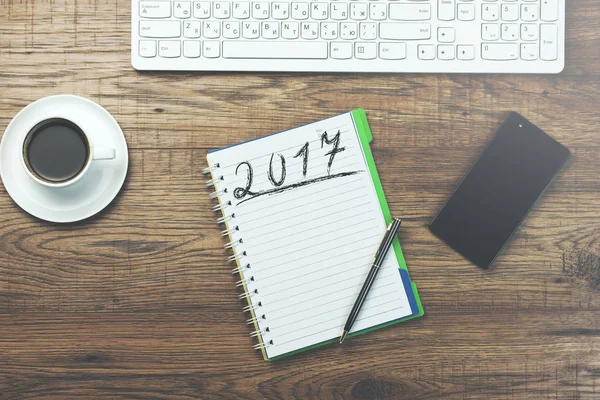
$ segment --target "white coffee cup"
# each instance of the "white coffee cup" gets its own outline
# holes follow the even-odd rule
[[[20,155],[21,162],[23,167],[31,179],[44,186],[55,188],[66,187],[72,185],[82,179],[88,171],[93,162],[99,160],[112,160],[116,158],[115,148],[94,147],[83,129],[68,117],[56,115],[52,117],[39,120],[32,124],[27,134],[23,136]]]

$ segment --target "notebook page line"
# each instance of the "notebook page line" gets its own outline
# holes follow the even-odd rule
[[[344,178],[350,176],[365,172],[362,170],[357,170],[355,171],[341,172],[339,173],[328,175],[306,180],[299,182],[283,186],[281,186],[269,189],[260,190],[249,195],[239,201],[236,206],[263,196],[285,192],[293,189],[315,184],[328,181],[328,180]]]
[[[279,327],[296,324],[296,323],[304,321],[304,319],[292,320],[288,322],[288,319],[294,316],[302,313],[308,310],[307,308],[302,308],[297,311],[289,312],[290,307],[273,310],[269,310],[267,320],[269,324]],[[347,305],[353,302],[357,296],[357,292],[352,293],[341,297],[337,297],[332,301],[318,303],[317,307],[311,307],[310,311],[314,311],[316,308],[320,309],[325,306],[342,302],[344,305],[344,309],[347,309]],[[382,297],[386,297],[397,290],[397,288],[392,291],[387,291],[384,293],[378,293],[370,299],[378,299]],[[378,288],[380,291],[384,288],[389,288],[395,286],[395,282],[393,283],[389,283]],[[320,314],[311,314],[314,316],[330,313],[331,310],[328,309]],[[285,320],[286,324],[280,325],[276,324],[278,320]],[[333,292],[327,295],[332,295],[339,292]],[[367,308],[363,309],[367,311]]]
[[[277,341],[276,345],[282,345],[299,340],[308,338],[309,337],[317,335],[321,335],[325,338],[319,341],[327,340],[333,338],[339,337],[345,321],[341,323],[337,323],[334,325],[328,324],[328,328],[315,332],[313,332],[307,335],[298,337],[294,337],[290,340],[281,342]],[[374,319],[381,316],[381,315],[388,314],[395,311],[399,311],[399,316],[393,319],[401,318],[410,314],[406,314],[402,315],[403,307],[385,310],[375,314],[368,315],[364,317],[358,318],[355,324],[355,328],[352,329],[351,333],[355,332],[363,329],[361,328],[356,329],[360,324],[360,323],[370,319]],[[313,326],[322,326],[322,324],[314,324]],[[323,335],[329,332],[329,335]]]
[[[344,253],[344,255],[350,255],[360,251],[362,251],[368,248],[373,248],[370,246],[360,248]],[[305,264],[300,266],[296,266],[293,270],[302,270],[307,267],[314,265],[314,263]],[[334,259],[339,259],[340,255],[336,254],[328,258],[320,260],[323,262],[328,261]],[[370,253],[367,255],[354,258],[357,260],[367,257],[372,258],[373,254]],[[259,270],[250,275],[261,276],[257,274],[264,273],[264,270]],[[284,272],[272,275],[276,277],[284,274],[290,271],[282,271]],[[272,274],[267,275],[271,276]],[[339,265],[341,264],[336,264]]]
[[[239,212],[242,216],[256,213],[262,210],[266,207],[270,207],[277,206],[277,202],[275,205],[269,204],[275,200],[280,202],[279,204],[286,204],[280,201],[281,197],[279,196],[285,196],[290,194],[289,192],[285,193],[273,195],[263,199],[261,203],[245,203],[239,206],[236,206],[235,211],[240,210],[248,204],[249,205],[255,206],[254,211],[245,208]],[[359,176],[356,177],[338,184],[329,186],[319,191],[307,192],[304,194],[293,197],[294,203],[299,203],[301,199],[302,201],[314,194],[318,194],[344,186],[350,187],[354,188],[353,184],[362,184],[363,178]],[[365,186],[364,184],[352,190],[362,190]],[[259,218],[256,218],[248,221],[252,222]],[[306,204],[306,200],[305,202],[302,204]]]
[[[340,283],[352,281],[356,281],[359,286],[364,278],[365,278],[368,272],[366,269],[357,273],[350,274],[346,273],[342,275],[345,277],[332,283],[328,282],[320,286],[315,286],[315,282],[311,281],[274,292],[268,292],[261,295],[262,299],[270,301],[271,297],[282,293],[286,293],[286,299],[293,299],[294,297],[303,296],[314,291],[325,289]],[[313,284],[310,290],[301,291],[301,287]],[[349,284],[345,287],[353,288],[353,284]],[[383,274],[382,273],[381,277],[388,276]],[[377,279],[381,279],[378,275]]]
[[[332,306],[325,311],[318,313],[314,313],[315,309],[309,310],[304,310],[304,315],[298,314],[297,318],[293,321],[288,323],[284,320],[284,324],[278,325],[276,321],[272,321],[267,317],[265,323],[269,325],[271,333],[276,335],[280,340],[291,334],[308,333],[316,329],[321,329],[329,323],[329,326],[337,326],[340,319],[344,319],[350,311],[352,305],[352,297],[348,296],[342,305],[331,303],[326,304],[326,306]],[[383,312],[395,309],[395,305],[390,306],[390,299],[394,298],[394,291],[389,291],[370,298],[370,303],[365,305],[361,310],[363,317],[368,317],[375,312]]]
[[[370,239],[378,237],[379,239],[381,236],[378,232],[378,234],[363,238],[358,239],[358,240],[346,243],[338,247],[338,249],[345,247]],[[313,253],[309,255],[305,256],[295,259],[287,261],[286,263],[293,263],[307,258],[310,257],[321,254],[326,253],[330,250],[328,249],[319,252]],[[254,261],[254,265],[255,264],[265,263],[267,261],[271,261],[278,257],[272,257],[270,258],[258,261]]]
[[[335,242],[339,240],[350,236],[354,236],[357,232],[352,232],[348,234],[341,236],[337,236],[332,239],[320,242],[318,244],[310,245],[306,247],[298,249],[293,250],[285,249],[292,244],[297,244],[300,240],[295,240],[286,244],[275,246],[274,247],[283,251],[285,251],[286,256],[296,253],[300,251],[304,251],[310,249],[319,248],[317,247],[328,243]],[[301,241],[310,243],[311,240],[319,238],[323,236],[335,233],[340,232],[341,229],[333,229],[333,230],[322,232],[314,236],[308,237],[301,237]],[[257,253],[252,253],[253,257],[267,253],[271,253],[274,248]],[[375,227],[370,225],[366,225],[365,229],[370,228]],[[261,260],[263,262],[270,261],[272,258]],[[360,225],[360,224],[354,224],[347,227],[348,228],[355,226]],[[276,241],[271,241],[271,243],[275,242]],[[280,240],[285,238],[279,238]],[[362,224],[367,222],[362,222]]]
[[[300,238],[303,240],[309,240],[317,238],[341,230],[346,229],[370,222],[375,221],[375,218],[370,218],[368,219],[355,222],[350,225],[345,226],[341,224],[338,226],[332,228],[332,230],[326,231],[313,236],[305,237]],[[259,248],[262,246],[266,246],[271,245],[280,241],[284,239],[288,239],[291,237],[296,237],[297,240],[303,232],[304,233],[315,230],[319,228],[332,226],[329,222],[327,224],[321,225],[314,227],[301,231],[282,236],[272,240],[268,243],[264,243],[264,241],[262,245],[254,245],[253,249]],[[252,256],[255,256],[271,251],[271,249],[256,253],[254,251]],[[283,244],[276,247],[284,247],[287,245]]]
[[[276,212],[273,212],[273,207],[270,207],[270,211],[269,215],[272,216],[291,211],[300,208],[306,207],[306,203],[301,203],[292,207],[282,209]],[[355,191],[354,189],[338,193],[325,197],[320,198],[319,200],[322,201],[333,199],[341,195],[351,193]],[[253,219],[245,219],[244,222],[246,224],[258,220],[265,219],[261,216]],[[348,199],[349,201],[365,197],[368,195],[364,193],[358,196]],[[322,193],[316,192],[312,194],[318,195]],[[284,205],[286,204],[281,204]]]

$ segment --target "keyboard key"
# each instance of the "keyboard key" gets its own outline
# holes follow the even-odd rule
[[[325,22],[326,23],[321,23],[321,38],[323,39],[330,40],[337,39],[338,35],[338,25],[337,23],[333,23]]]
[[[202,48],[202,52],[205,58],[216,58],[220,57],[220,42],[218,41],[204,41],[203,44]]]
[[[537,41],[538,39],[538,26],[535,24],[521,24],[521,40],[528,41]]]
[[[518,40],[519,36],[519,25],[517,24],[502,24],[501,27],[501,32],[502,30],[501,36],[502,40],[507,41],[514,41]]]
[[[456,5],[455,0],[438,0],[438,19],[444,21],[450,21],[455,19],[455,11]]]
[[[348,4],[346,3],[333,2],[332,4],[331,2],[331,18],[335,20],[346,20],[348,17]]]
[[[328,59],[328,42],[306,42],[302,41],[294,43],[294,46],[290,46],[288,42],[266,41],[223,41],[223,57],[237,59]]]
[[[497,24],[482,24],[482,40],[487,41],[495,41],[499,39],[500,35],[500,26]]]
[[[252,17],[255,19],[268,19],[270,14],[270,3],[266,2],[253,2],[252,5]]]
[[[390,6],[390,13],[389,18],[392,20],[404,21],[408,21],[431,20],[431,5],[427,4],[395,4],[391,3]]]
[[[279,36],[279,22],[269,21],[267,22],[262,22],[262,37],[266,39],[277,39]]]
[[[234,2],[233,4],[233,8],[232,13],[233,17],[237,19],[248,19],[250,15],[250,2]]]
[[[255,21],[247,21],[249,22],[244,22],[242,25],[242,34],[244,38],[249,39],[255,39],[259,38],[260,34],[260,26],[259,22]]]
[[[303,22],[305,23],[301,23],[301,37],[304,39],[312,40],[313,39],[317,39],[318,37],[319,27],[318,23],[314,22]]]
[[[139,24],[139,37],[158,38],[176,38],[181,36],[181,22],[177,21],[162,21],[146,20],[142,20]]]
[[[181,56],[181,41],[170,41],[159,41],[158,48],[159,46],[159,56],[167,58],[176,58]]]
[[[226,1],[215,1],[213,4],[213,17],[216,18],[221,19],[225,19],[229,18],[230,14],[230,2]]]
[[[349,23],[341,23],[340,26],[340,37],[345,40],[352,40],[357,38],[358,36],[358,27],[357,23],[351,22]]]
[[[380,24],[380,38],[390,40],[408,40],[431,39],[431,25],[422,23],[402,23],[384,22]]]
[[[455,40],[455,28],[451,27],[442,27],[438,28],[438,41],[442,43],[453,43]]]
[[[139,6],[139,13],[140,17],[147,18],[167,18],[171,16],[171,6],[170,2],[160,1],[140,1]]]
[[[151,58],[156,56],[156,42],[152,40],[140,40],[139,45],[139,56],[147,58]]]
[[[484,4],[482,7],[482,20],[487,21],[497,21],[499,18],[499,6],[496,4]]]
[[[198,38],[200,37],[201,29],[201,23],[198,21],[186,21],[183,23],[184,29],[184,37],[189,38]]]
[[[517,21],[519,17],[519,9],[517,4],[502,4],[501,9],[501,16],[503,21]]]
[[[212,39],[219,38],[221,35],[221,23],[218,21],[206,21],[204,22],[203,23],[203,36],[206,38]]]
[[[522,44],[521,45],[521,59],[528,61],[538,60],[538,45],[534,43],[524,43]]]
[[[300,3],[296,2],[292,4],[292,12],[291,14],[293,19],[299,20],[303,20],[308,19],[309,9],[309,3],[304,2]]]
[[[475,4],[468,4],[460,3],[462,4],[458,4],[458,19],[462,21],[471,21],[475,19]]]
[[[372,40],[377,38],[377,24],[375,23],[360,23],[360,38],[364,40]]]
[[[436,46],[434,45],[419,45],[418,48],[418,58],[422,60],[431,60],[435,59],[436,50]]]
[[[262,22],[262,37],[266,39],[277,39],[279,36],[279,22],[269,21],[267,22]]]
[[[286,22],[282,23],[282,38],[287,39],[295,39],[299,38],[299,23],[297,22]]]
[[[336,59],[348,59],[352,58],[352,50],[353,44],[350,42],[331,42],[331,58]]]
[[[179,18],[189,18],[191,15],[191,3],[188,1],[175,1],[173,4],[173,11],[174,17]]]
[[[229,39],[236,39],[240,37],[240,23],[236,21],[230,21],[232,22],[226,21],[228,22],[223,22],[223,37]]]
[[[359,42],[355,44],[355,58],[363,60],[368,60],[377,58],[377,44],[373,42]]]
[[[509,60],[515,60],[518,58],[519,50],[519,45],[516,43],[482,43],[482,59],[487,60],[496,60],[500,61]]]
[[[550,22],[558,20],[558,0],[541,0],[541,15],[540,17],[542,21]]]
[[[455,58],[455,50],[453,45],[438,45],[437,50],[437,58],[441,60],[454,60]]]
[[[471,45],[461,45],[457,46],[457,59],[465,61],[474,60],[475,56],[475,47]]]
[[[322,2],[313,2],[315,3],[311,3],[311,18],[315,20],[324,20],[328,18],[328,3]]]
[[[387,17],[387,4],[385,3],[379,3],[373,2],[375,3],[371,3],[369,7],[370,15],[371,20],[374,20],[378,21],[385,20]]]
[[[279,20],[284,20],[288,18],[289,14],[289,4],[284,2],[277,2],[272,4],[272,10],[271,14],[272,18]]]
[[[383,42],[379,44],[379,56],[381,59],[392,60],[398,60],[406,58],[406,43],[396,43],[398,42],[391,43],[387,43]]]
[[[350,6],[350,15],[351,19],[356,20],[363,20],[367,19],[367,4],[365,3],[351,3]]]
[[[558,42],[557,44],[558,32],[557,25],[551,24],[540,24],[540,59],[547,61],[557,60],[558,55]]]
[[[522,4],[521,7],[521,20],[529,22],[538,20],[538,8],[537,4]]]
[[[194,2],[193,5],[193,14],[194,18],[201,19],[205,19],[210,18],[211,14],[211,3],[207,1],[200,1],[198,2]]]
[[[201,42],[199,41],[187,41],[187,40],[183,42],[183,53],[184,57],[189,58],[196,58],[200,57],[201,53]]]

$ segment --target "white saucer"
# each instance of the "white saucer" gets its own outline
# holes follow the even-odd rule
[[[128,167],[128,150],[126,141],[122,131],[115,119],[103,108],[91,100],[71,95],[59,95],[44,98],[27,106],[16,115],[7,128],[0,144],[0,176],[7,191],[14,201],[24,210],[35,217],[52,222],[65,223],[78,221],[91,217],[105,208],[117,195],[125,180]],[[86,133],[93,147],[115,148],[116,158],[112,160],[94,160],[86,174],[78,181],[68,187],[58,188],[47,187],[33,180],[28,174],[20,161],[21,143],[36,120],[54,117],[57,113],[66,115]]]

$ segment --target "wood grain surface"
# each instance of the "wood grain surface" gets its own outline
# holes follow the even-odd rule
[[[138,73],[130,65],[130,0],[0,0],[0,133],[19,110],[35,100],[53,94],[76,94],[95,100],[113,114],[125,132],[130,150],[130,171],[122,193],[105,211],[85,222],[61,226],[30,218],[0,187],[0,399],[366,399],[600,399],[600,5],[597,0],[569,0],[567,6],[567,68],[559,75],[495,75]],[[361,107],[366,109],[374,134],[373,151],[393,214],[405,218],[400,236],[413,280],[418,284],[426,313],[422,318],[374,332],[338,346],[330,346],[275,362],[264,362],[253,346],[222,245],[202,175],[206,151]],[[510,111],[518,111],[571,149],[573,157],[521,227],[492,270],[481,271],[450,250],[427,230],[428,222]]]

